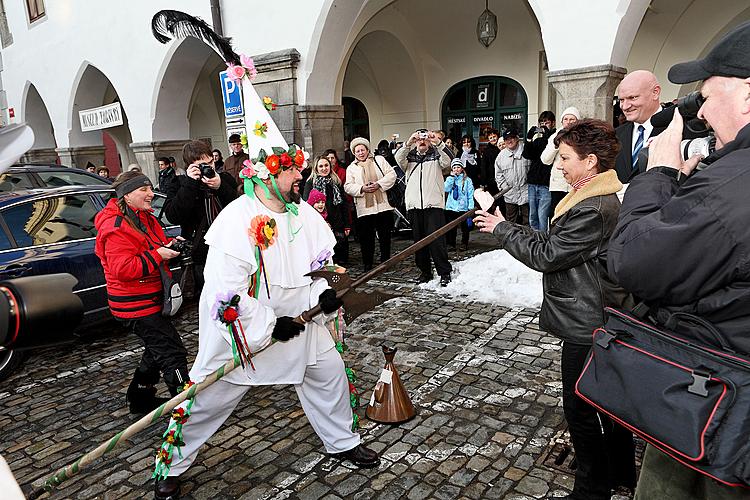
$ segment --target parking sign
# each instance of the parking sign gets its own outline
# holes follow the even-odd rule
[[[223,99],[224,109],[226,118],[240,117],[244,115],[241,85],[229,78],[226,70],[219,73]]]

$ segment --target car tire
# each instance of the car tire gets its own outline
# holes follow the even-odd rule
[[[0,381],[11,375],[23,363],[24,357],[24,353],[16,350],[0,350]]]

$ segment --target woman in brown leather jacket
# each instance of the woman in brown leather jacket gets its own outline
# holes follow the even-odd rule
[[[576,455],[577,466],[574,490],[568,498],[586,500],[610,499],[612,488],[620,486],[635,488],[635,468],[632,434],[608,419],[575,395],[575,384],[581,372],[591,346],[592,330],[604,324],[603,307],[608,306],[623,306],[629,299],[629,295],[608,277],[606,263],[608,241],[617,223],[620,202],[616,194],[622,187],[613,168],[619,145],[613,128],[603,121],[588,119],[560,132],[555,140],[561,160],[558,166],[572,189],[557,206],[548,232],[507,222],[497,210],[494,215],[483,211],[474,219],[482,232],[492,232],[497,238],[501,248],[529,267],[543,273],[544,298],[540,313],[540,327],[563,340],[562,360],[563,407]]]

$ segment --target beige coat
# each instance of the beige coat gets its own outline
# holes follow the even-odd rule
[[[365,198],[365,193],[361,190],[365,184],[364,177],[364,170],[356,161],[352,162],[346,170],[346,180],[344,185],[344,189],[346,193],[353,197],[356,207],[357,217],[361,217],[367,215],[371,215],[393,209],[387,200],[386,191],[394,185],[397,179],[397,174],[391,165],[381,156],[375,156],[377,182],[380,186],[382,190],[382,203],[379,203],[376,197],[374,205],[370,207],[366,207]]]
[[[405,195],[406,210],[417,209],[438,208],[443,209],[445,205],[444,179],[450,172],[451,157],[445,144],[441,142],[438,144],[430,147],[424,155],[419,155],[415,146],[403,146],[395,153],[395,158],[400,167],[404,170],[407,183]]]

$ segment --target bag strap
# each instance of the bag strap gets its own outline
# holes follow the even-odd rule
[[[670,330],[675,331],[680,321],[692,324],[696,326],[702,327],[701,333],[706,332],[711,336],[704,336],[704,340],[708,340],[715,346],[720,348],[725,351],[732,352],[733,351],[722,335],[713,324],[701,317],[681,311],[678,311],[671,314],[664,325]]]

